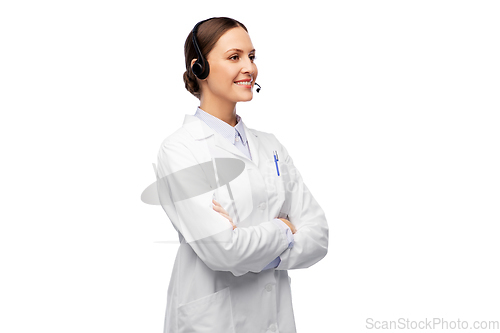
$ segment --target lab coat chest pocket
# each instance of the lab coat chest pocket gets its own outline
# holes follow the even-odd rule
[[[278,162],[278,168],[274,160],[268,160],[266,164],[265,178],[266,188],[268,193],[269,203],[270,207],[276,207],[277,211],[276,217],[281,217],[286,218],[286,213],[282,211],[282,207],[285,201],[285,180],[283,176],[282,169],[282,163]],[[280,174],[278,177],[278,169]]]
[[[280,170],[280,177],[282,178],[283,194],[283,199],[284,201],[280,211],[280,217],[287,218],[291,208],[292,196],[296,190],[295,184],[292,179],[288,164],[281,162],[279,166]]]
[[[234,325],[232,315],[232,309],[229,286],[214,293],[178,307],[178,333],[185,333],[208,332],[229,333],[235,333]]]

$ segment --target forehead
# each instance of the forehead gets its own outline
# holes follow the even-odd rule
[[[214,47],[213,51],[220,53],[224,53],[229,50],[234,48],[243,50],[245,52],[249,52],[254,49],[254,48],[249,35],[244,29],[240,27],[236,27],[229,30],[224,33],[219,39]]]

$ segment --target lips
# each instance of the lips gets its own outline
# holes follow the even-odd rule
[[[234,82],[235,84],[239,86],[246,87],[250,88],[252,85],[252,80],[250,79],[242,79],[244,80],[239,80]]]

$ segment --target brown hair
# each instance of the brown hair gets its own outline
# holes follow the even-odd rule
[[[233,28],[241,27],[248,32],[248,31],[244,25],[238,21],[231,18],[223,17],[214,17],[199,25],[196,36],[199,47],[203,56],[206,60],[209,53],[214,47],[219,38],[227,31]],[[201,92],[197,80],[191,69],[191,63],[193,59],[198,58],[192,39],[192,30],[186,40],[184,46],[184,50],[186,70],[183,75],[183,79],[187,90],[200,100]]]

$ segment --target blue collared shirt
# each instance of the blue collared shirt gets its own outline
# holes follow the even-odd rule
[[[220,119],[206,112],[199,107],[198,107],[194,116],[205,122],[208,126],[224,137],[246,156],[251,160],[252,160],[251,154],[248,145],[247,137],[244,129],[243,122],[240,116],[236,114],[237,123],[234,127]],[[273,220],[285,234],[289,242],[288,248],[292,248],[294,243],[293,235],[289,227],[284,222],[279,219],[273,219]],[[279,256],[262,270],[265,270],[277,267],[281,261]]]

